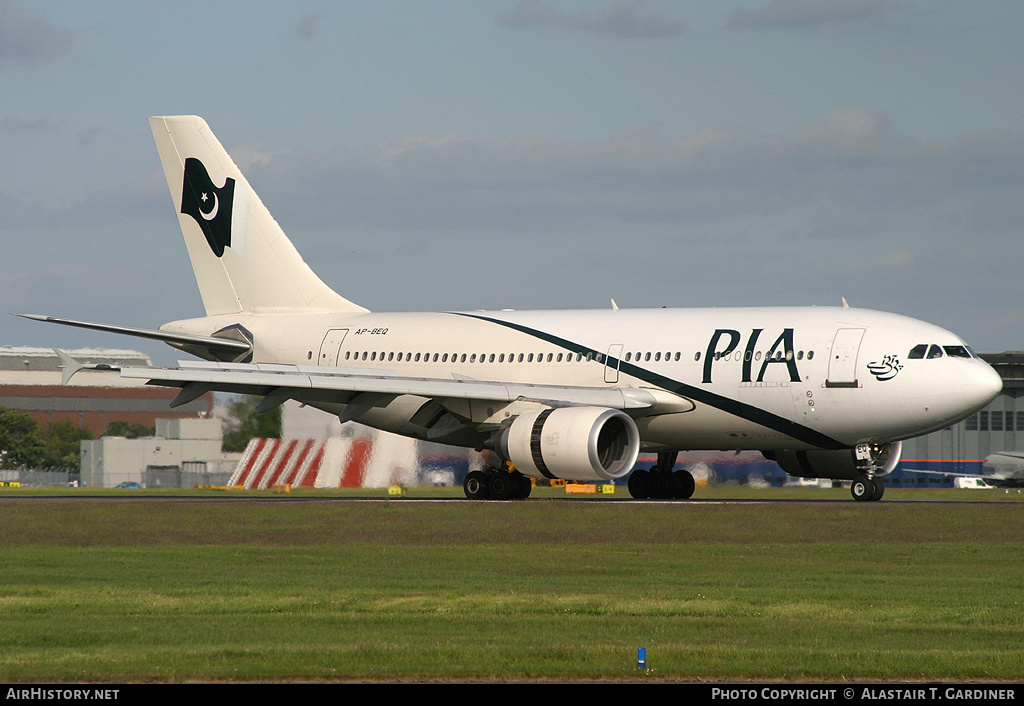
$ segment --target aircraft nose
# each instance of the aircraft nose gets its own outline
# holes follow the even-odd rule
[[[975,360],[961,380],[962,393],[966,404],[973,410],[981,409],[994,399],[1002,390],[1003,386],[1002,379],[996,370],[987,363],[981,360]]]

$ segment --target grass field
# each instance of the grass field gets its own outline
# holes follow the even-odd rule
[[[340,502],[320,493],[228,495],[192,502],[197,492],[96,494],[65,490],[34,499],[30,490],[0,492],[0,682],[59,681],[542,680],[1022,680],[1024,670],[1024,501],[1001,491],[888,490],[882,503],[854,503],[846,490],[732,489],[699,490],[702,497],[823,499],[819,502],[669,503],[599,502],[552,493],[521,503],[415,503],[416,495],[440,496],[434,488],[386,502]],[[637,647],[647,647],[648,671],[636,671]]]

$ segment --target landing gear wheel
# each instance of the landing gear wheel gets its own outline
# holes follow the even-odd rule
[[[872,501],[877,501],[881,499],[884,493],[885,487],[882,478],[875,477],[871,480],[874,486],[874,491],[871,498]]]
[[[478,470],[469,472],[464,481],[464,491],[467,498],[475,500],[487,500],[490,496],[488,478],[487,474]]]
[[[516,495],[519,485],[515,478],[510,473],[499,471],[492,474],[490,478],[490,498],[496,500],[507,500],[511,499]]]
[[[678,494],[682,492],[682,483],[675,473],[668,471],[652,470],[651,475],[652,480],[651,485],[651,495],[656,498],[663,499],[668,499],[678,497]]]
[[[631,496],[636,499],[645,499],[651,497],[651,484],[650,471],[639,469],[632,472],[628,479],[627,486]]]
[[[688,471],[680,470],[673,474],[678,480],[677,484],[678,489],[676,493],[675,497],[679,499],[689,499],[693,495],[695,488],[695,482],[693,477]]]
[[[517,472],[512,475],[516,482],[517,488],[514,497],[518,499],[525,499],[529,497],[532,491],[533,486],[531,480],[527,477]]]
[[[873,500],[876,492],[876,487],[873,480],[865,476],[860,476],[855,479],[851,485],[851,492],[854,499],[858,501],[868,501]]]

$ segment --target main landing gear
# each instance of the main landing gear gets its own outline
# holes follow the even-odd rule
[[[658,463],[649,470],[640,469],[633,471],[628,480],[628,489],[633,498],[642,499],[648,498],[665,499],[689,499],[693,494],[695,487],[695,482],[692,475],[686,470],[673,471],[678,452],[658,453]]]
[[[489,468],[484,470],[478,470],[469,472],[464,481],[464,491],[467,498],[478,500],[507,500],[528,498],[532,490],[531,480],[520,473]]]
[[[854,499],[858,501],[876,501],[881,499],[884,493],[884,484],[882,478],[863,475],[853,480],[851,487],[851,492]]]

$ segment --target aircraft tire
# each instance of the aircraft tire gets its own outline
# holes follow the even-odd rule
[[[500,471],[492,474],[489,480],[490,498],[496,500],[509,500],[518,495],[519,485],[514,477],[506,472]]]
[[[627,486],[631,496],[636,499],[645,499],[650,497],[651,485],[650,472],[643,469],[639,469],[632,472],[628,479]]]
[[[680,479],[675,472],[668,471],[662,471],[660,470],[651,472],[651,497],[662,499],[676,498],[683,488]]]
[[[676,484],[677,490],[675,497],[679,499],[688,499],[692,497],[695,489],[695,482],[693,476],[687,471],[681,470],[672,474],[678,479]]]
[[[871,498],[872,501],[876,501],[880,500],[883,496],[885,488],[882,478],[876,477],[871,480],[874,486],[874,491]]]
[[[865,476],[859,476],[851,483],[851,491],[853,498],[857,501],[869,501],[873,499],[876,489],[873,480]]]
[[[469,472],[464,481],[464,491],[467,498],[474,500],[485,500],[490,498],[488,476],[483,472],[478,470]]]
[[[517,486],[516,492],[514,496],[518,499],[528,499],[532,491],[532,483],[529,478],[517,472],[512,476],[516,480]]]

